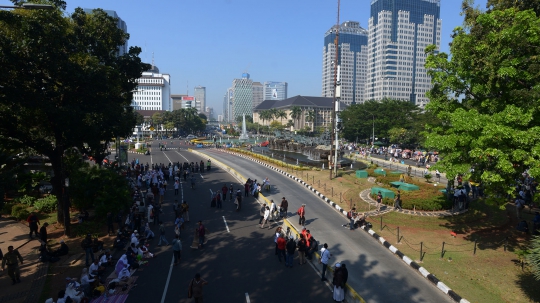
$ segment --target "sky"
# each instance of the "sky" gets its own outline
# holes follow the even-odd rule
[[[73,12],[76,7],[114,10],[126,23],[130,37],[128,46],[140,46],[143,50],[141,57],[144,62],[151,63],[153,58],[161,73],[171,74],[171,94],[192,94],[195,86],[206,86],[207,106],[213,107],[215,115],[222,113],[223,97],[235,78],[241,78],[242,72],[248,72],[253,80],[258,82],[273,81],[288,82],[288,96],[304,95],[309,96],[320,96],[322,80],[322,52],[325,32],[337,23],[337,0],[274,0],[270,1],[250,0],[161,0],[157,1],[139,0],[66,0],[68,13]],[[460,12],[461,0],[441,0],[441,17],[442,21],[441,50],[448,53],[451,31],[464,22]],[[358,21],[366,30],[370,13],[370,0],[341,0],[340,21]],[[475,4],[484,9],[487,0],[476,0]]]

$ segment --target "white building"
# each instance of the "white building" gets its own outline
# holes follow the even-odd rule
[[[409,101],[421,107],[425,106],[429,101],[425,94],[431,89],[431,80],[424,67],[426,59],[425,48],[429,45],[436,45],[438,51],[440,47],[440,35],[442,22],[440,18],[440,0],[371,0],[371,16],[369,20],[368,63],[368,80],[366,84],[366,100],[378,100],[389,98]]]
[[[173,106],[171,96],[170,79],[170,75],[160,73],[158,67],[154,66],[149,70],[142,73],[142,77],[137,80],[138,84],[137,88],[133,93],[132,107],[137,110],[156,110],[173,111]]]
[[[364,91],[366,83],[367,71],[368,31],[360,26],[360,23],[355,21],[347,21],[342,23],[339,29],[339,34],[338,49],[339,47],[338,65],[340,65],[341,83],[341,101],[348,105],[352,103],[359,103],[364,101]],[[334,94],[334,80],[335,68],[333,63],[336,58],[335,46],[336,30],[335,25],[325,33],[323,51],[322,92],[322,96],[332,98]]]
[[[229,118],[229,121],[236,121],[236,117],[240,117],[244,114],[247,116],[251,116],[253,112],[253,82],[250,78],[250,75],[247,73],[243,73],[242,78],[233,80],[232,89],[232,114]]]

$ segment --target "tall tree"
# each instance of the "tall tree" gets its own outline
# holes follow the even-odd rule
[[[132,92],[137,86],[136,80],[148,66],[139,59],[140,48],[132,47],[125,55],[117,56],[118,47],[126,42],[129,36],[117,27],[117,21],[101,10],[95,10],[93,14],[86,14],[80,7],[68,16],[64,10],[65,6],[60,5],[51,10],[24,10],[0,11],[0,117],[0,132],[5,140],[18,147],[30,149],[49,158],[54,172],[53,191],[58,200],[58,222],[66,225],[66,232],[69,236],[69,209],[63,193],[64,178],[69,177],[63,169],[64,150],[73,147],[83,150],[87,145],[96,146],[135,125],[135,118],[131,106]]]
[[[310,110],[306,112],[306,115],[305,120],[311,123],[311,130],[313,133],[314,129],[314,124],[316,117],[316,115],[315,110]]]
[[[277,113],[276,118],[279,118],[281,123],[283,124],[283,119],[286,119],[287,118],[287,114],[286,112],[282,110],[278,110]]]
[[[442,120],[441,125],[429,125],[426,144],[438,150],[442,156],[442,160],[437,164],[450,176],[461,174],[478,181],[483,181],[487,191],[499,194],[512,193],[515,180],[526,170],[534,177],[540,177],[540,85],[540,55],[540,20],[533,10],[521,11],[514,8],[479,13],[469,31],[459,27],[454,30],[453,39],[450,50],[451,55],[436,52],[434,47],[428,47],[429,56],[426,65],[432,78],[433,88],[428,94],[431,100],[426,109]]]
[[[297,127],[297,123],[300,117],[301,117],[302,111],[301,107],[297,106],[292,106],[290,110],[290,116],[293,120],[295,123],[295,130]]]

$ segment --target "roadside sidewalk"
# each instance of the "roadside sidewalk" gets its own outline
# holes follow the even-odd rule
[[[5,255],[8,251],[8,246],[13,245],[20,253],[23,258],[24,263],[20,265],[21,277],[21,283],[12,285],[11,280],[7,273],[7,265],[5,271],[0,272],[0,288],[1,290],[0,303],[4,303],[37,302],[42,291],[46,278],[48,268],[48,264],[39,261],[39,250],[40,244],[38,239],[30,240],[28,227],[22,223],[12,220],[0,218],[0,247]]]

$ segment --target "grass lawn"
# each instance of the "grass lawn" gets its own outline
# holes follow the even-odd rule
[[[481,200],[471,202],[469,211],[462,215],[444,218],[415,216],[392,212],[383,216],[383,231],[380,230],[380,216],[368,218],[373,223],[373,230],[414,260],[420,261],[420,242],[422,242],[424,255],[420,264],[460,295],[472,302],[540,302],[540,288],[526,265],[523,270],[516,251],[524,248],[531,236],[516,230],[517,222],[514,205],[507,205],[506,210],[501,210],[497,207],[487,205]],[[357,179],[353,171],[340,171],[338,178],[329,181],[329,171],[299,171],[284,167],[283,169],[304,180],[346,210],[353,205],[361,212],[370,210],[370,206],[359,198],[360,192],[375,185],[364,179]],[[411,199],[423,199],[422,189],[427,191],[429,186],[434,188],[429,190],[439,194],[433,183],[421,184],[421,191],[409,195]],[[524,219],[530,223],[534,215],[527,211],[523,211]],[[426,183],[424,179],[413,178],[414,183]],[[397,232],[398,225],[401,238],[398,245]],[[473,254],[475,239],[477,243],[477,252]],[[445,245],[443,258],[441,254],[443,241]],[[457,234],[455,238],[449,233],[453,231]],[[384,182],[386,178],[379,178],[379,182]],[[406,192],[402,198],[408,197]],[[503,250],[506,242],[507,250]]]

